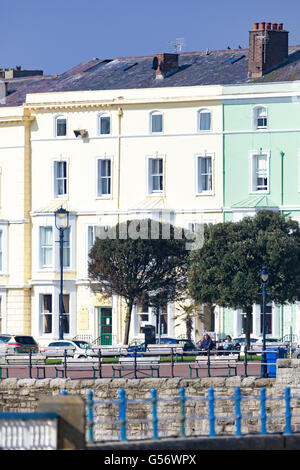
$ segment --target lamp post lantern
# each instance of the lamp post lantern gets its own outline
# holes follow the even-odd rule
[[[60,208],[55,211],[55,225],[59,232],[60,254],[60,283],[59,306],[59,339],[63,339],[63,251],[64,235],[64,231],[68,228],[69,224],[69,212],[61,206]]]
[[[261,371],[261,377],[267,377],[266,353],[266,293],[267,295],[266,288],[266,284],[268,280],[269,274],[266,267],[263,267],[261,272],[260,275],[262,283],[262,291],[263,305],[262,303],[263,311],[263,318],[262,333],[263,337],[262,344],[262,350]]]

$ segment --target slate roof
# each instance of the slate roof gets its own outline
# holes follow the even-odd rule
[[[152,67],[153,57],[138,57],[116,58],[112,60],[94,59],[84,62],[58,76],[42,76],[8,79],[8,95],[5,103],[0,106],[15,106],[22,105],[26,98],[27,93],[57,92],[87,90],[100,90],[171,87],[209,85],[222,85],[281,81],[300,80],[300,46],[289,47],[289,58],[274,70],[263,77],[258,79],[248,79],[248,49],[183,53],[179,54],[179,69],[162,80],[157,80],[155,71]]]

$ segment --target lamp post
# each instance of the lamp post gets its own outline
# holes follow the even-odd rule
[[[59,306],[59,340],[63,339],[63,253],[64,233],[65,229],[67,229],[69,225],[69,212],[61,206],[60,208],[55,211],[55,225],[59,232],[60,254],[60,283]]]
[[[261,373],[261,377],[265,377],[267,376],[266,355],[265,351],[266,349],[266,294],[267,296],[266,288],[266,284],[268,280],[269,274],[266,267],[263,267],[261,272],[260,275],[262,283],[262,287],[263,307],[263,319],[262,332],[263,336],[262,345],[262,352]]]

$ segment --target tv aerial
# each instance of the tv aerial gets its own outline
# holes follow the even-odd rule
[[[173,45],[173,52],[175,53],[179,53],[183,51],[185,46],[185,39],[183,38],[176,38],[176,40],[174,41],[170,41],[169,43],[172,47]]]

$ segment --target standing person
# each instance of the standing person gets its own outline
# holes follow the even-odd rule
[[[201,341],[199,349],[203,351],[207,351],[212,349],[213,344],[212,340],[208,334],[204,334],[203,337],[202,341]]]

